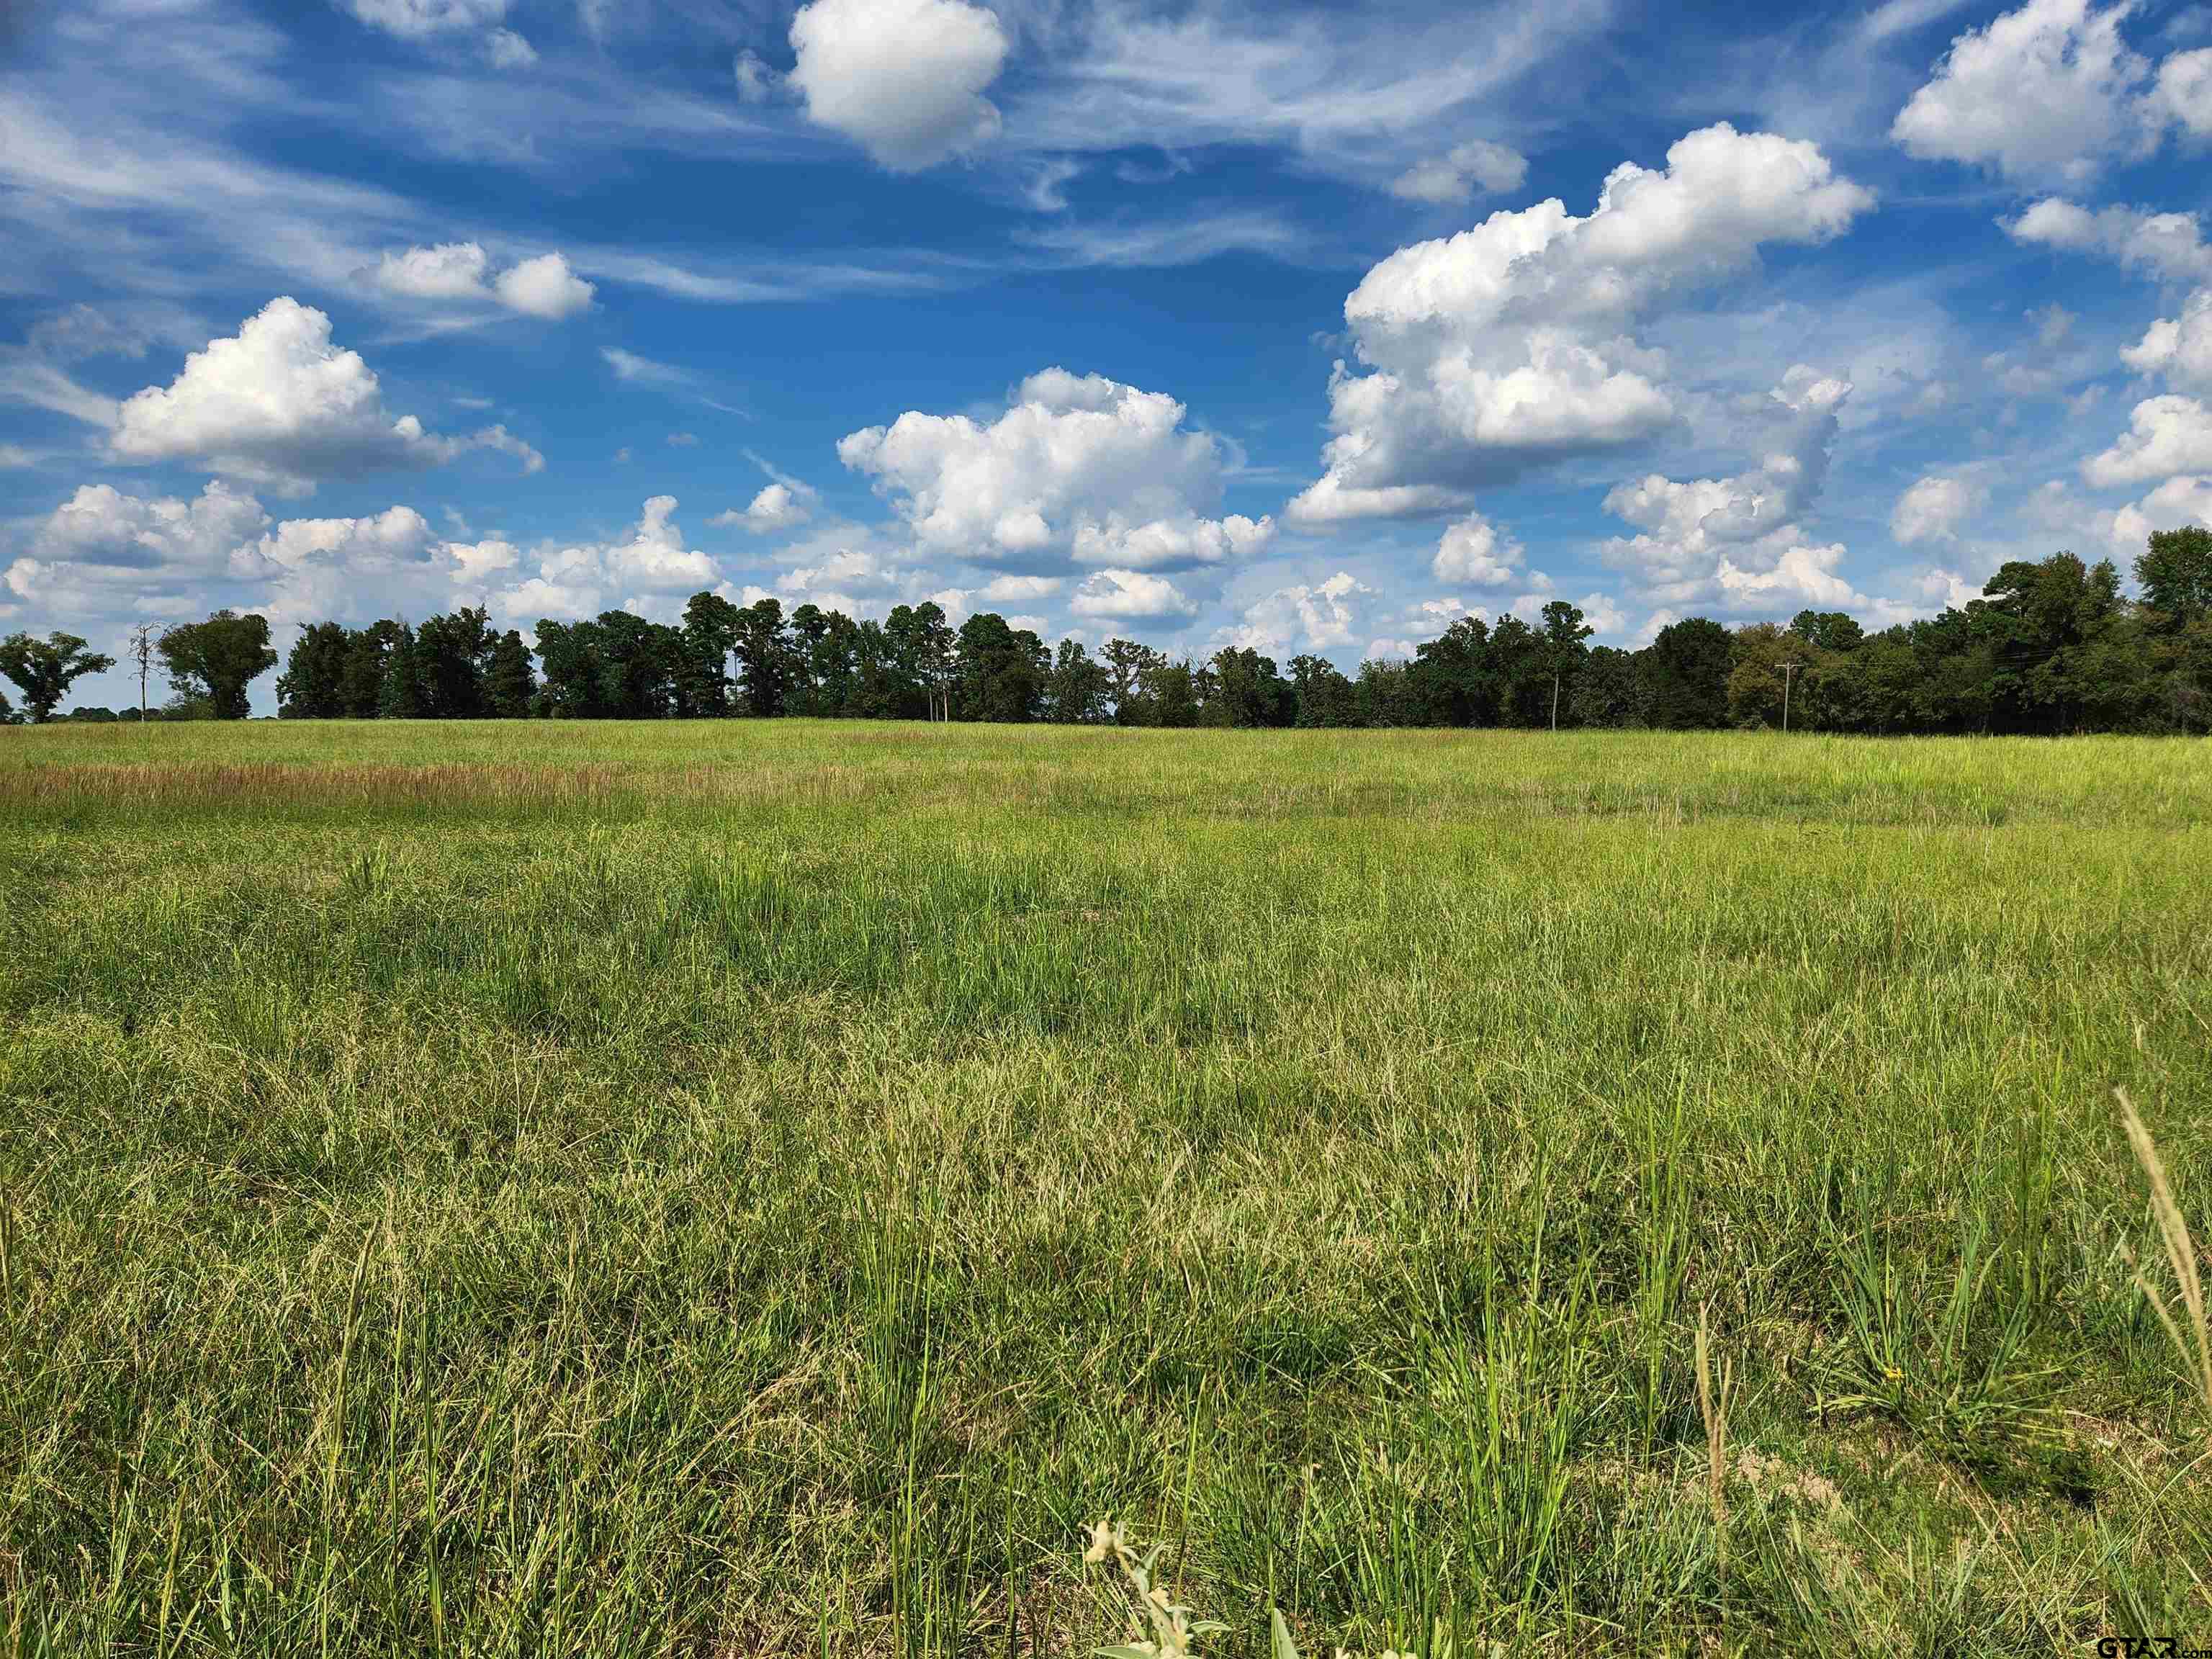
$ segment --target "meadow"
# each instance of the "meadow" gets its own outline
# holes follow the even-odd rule
[[[2212,1235],[2212,746],[2189,739],[1873,740],[1765,734],[1163,732],[731,720],[709,723],[270,723],[0,731],[0,1653],[1077,1655],[1132,1638],[1126,1577],[1080,1556],[1111,1515],[1222,1656],[1268,1654],[1272,1608],[1303,1653],[2081,1654],[2112,1632],[2212,1640],[2212,1412],[2118,1090],[2142,1112],[2197,1241]]]

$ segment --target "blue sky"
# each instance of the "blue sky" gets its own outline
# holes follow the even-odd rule
[[[130,626],[250,606],[278,623],[418,616],[478,602],[514,627],[623,605],[665,618],[702,586],[872,614],[926,596],[1097,642],[1117,633],[1200,655],[1229,642],[1340,660],[1404,653],[1457,617],[1581,603],[1608,642],[1632,645],[1677,615],[1783,619],[1808,604],[1894,621],[1955,602],[2008,556],[2131,556],[2149,530],[2212,520],[2212,7],[2039,0],[2016,9],[1897,0],[1863,11],[1553,6],[1023,0],[0,0],[0,629],[71,629],[113,651]],[[82,684],[77,702],[132,701],[119,673]]]

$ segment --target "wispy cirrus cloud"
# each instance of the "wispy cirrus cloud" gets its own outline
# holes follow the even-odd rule
[[[1293,262],[1310,257],[1316,244],[1316,235],[1278,210],[1222,204],[1183,214],[1142,218],[1062,222],[1017,233],[1016,242],[1048,264],[1085,266],[1161,268],[1197,264],[1231,252],[1255,253]]]
[[[1006,149],[1068,154],[1142,149],[1176,150],[1223,144],[1272,149],[1317,172],[1382,186],[1437,151],[1438,135],[1492,104],[1523,77],[1599,32],[1613,13],[1607,0],[1570,0],[1540,9],[1492,3],[1427,13],[1401,5],[1291,13],[1262,12],[1219,0],[1206,0],[1173,10],[1115,4],[1054,9],[1032,20],[1043,58],[1027,88],[1006,99]]]

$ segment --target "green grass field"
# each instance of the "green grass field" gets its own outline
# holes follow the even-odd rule
[[[2144,740],[1868,742],[1763,735],[1155,732],[732,722],[720,724],[71,727],[0,735],[0,1653],[1081,1654],[1129,1632],[1119,1575],[1079,1561],[1090,1522],[1121,1517],[1177,1600],[1229,1626],[1201,1654],[1262,1655],[1277,1606],[1305,1652],[2081,1654],[2104,1632],[2212,1634],[2212,1421],[2136,1273],[2169,1302],[2176,1284],[2113,1091],[2141,1108],[2200,1243],[2212,1222],[2212,745]]]

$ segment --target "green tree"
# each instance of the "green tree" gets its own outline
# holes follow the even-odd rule
[[[1291,659],[1290,665],[1295,704],[1294,725],[1306,729],[1341,728],[1355,724],[1357,717],[1356,691],[1352,681],[1327,659],[1310,654],[1303,654]]]
[[[1200,728],[1215,730],[1241,729],[1244,723],[1239,719],[1241,709],[1225,694],[1218,653],[1214,657],[1191,661],[1191,687],[1196,714],[1194,724]]]
[[[1861,624],[1844,612],[1836,611],[1815,611],[1808,608],[1796,613],[1789,629],[1808,645],[1826,652],[1847,653],[1856,648],[1865,636]]]
[[[1207,701],[1211,723],[1244,729],[1291,725],[1296,715],[1296,694],[1291,685],[1282,678],[1273,660],[1249,648],[1226,647],[1212,658],[1213,687]]]
[[[1729,631],[1717,622],[1695,617],[1668,624],[1642,654],[1650,696],[1649,723],[1665,729],[1719,728],[1729,724],[1729,680],[1734,666],[1734,644]]]
[[[1565,601],[1554,600],[1543,606],[1540,633],[1552,678],[1551,724],[1555,730],[1560,723],[1563,685],[1567,692],[1566,707],[1571,718],[1571,688],[1588,654],[1587,641],[1594,632],[1579,608]]]
[[[599,664],[586,623],[565,623],[542,617],[537,626],[538,653],[543,672],[539,696],[544,713],[558,718],[596,718],[608,712],[602,703]]]
[[[2212,730],[2212,528],[2191,526],[2149,534],[2145,550],[2134,561],[2133,572],[2142,592],[2136,631],[2146,655],[2148,678],[2135,701],[2136,720],[2148,729],[2198,733]],[[2098,672],[2102,688],[2109,692],[2129,665],[2106,662]]]
[[[384,679],[389,662],[404,634],[403,625],[394,620],[384,619],[349,635],[340,683],[340,697],[345,716],[363,719],[377,718],[382,702]]]
[[[1411,665],[1400,660],[1369,659],[1362,662],[1354,692],[1356,724],[1370,727],[1414,726],[1428,723]]]
[[[954,717],[958,720],[1024,723],[1035,719],[1043,699],[1051,659],[1035,632],[1013,629],[1000,614],[980,611],[968,617],[957,633],[953,665]]]
[[[415,670],[427,716],[440,719],[477,719],[488,713],[486,680],[499,635],[490,628],[488,612],[481,608],[464,608],[451,614],[431,616],[416,629],[414,644]]]
[[[170,674],[173,690],[185,705],[204,704],[212,718],[244,719],[251,713],[246,688],[253,679],[277,665],[278,656],[270,645],[268,619],[256,613],[239,614],[223,608],[202,623],[178,625],[163,631],[156,648]]]
[[[1899,697],[1893,703],[1897,731],[1964,732],[1989,731],[1996,708],[1996,652],[1983,627],[1968,612],[1948,608],[1936,617],[1916,620],[1906,630],[1917,675],[1909,684],[1910,697]],[[1892,685],[1899,692],[1908,688],[1898,665],[1888,664]]]
[[[871,714],[887,718],[938,718],[942,711],[937,696],[933,647],[927,636],[929,628],[916,606],[894,605],[883,623],[880,659],[866,664],[862,697]]]
[[[1197,726],[1200,711],[1200,700],[1191,663],[1168,659],[1164,654],[1154,651],[1147,660],[1139,696],[1150,717],[1150,723],[1164,728],[1185,729]]]
[[[1401,714],[1407,722],[1453,726],[1491,726],[1497,723],[1498,698],[1488,624],[1481,618],[1469,614],[1453,622],[1440,636],[1419,645],[1403,687],[1402,708],[1395,709],[1393,724]],[[1363,665],[1362,683],[1368,678]]]
[[[609,611],[592,619],[568,624],[542,618],[536,628],[543,678],[538,703],[545,714],[560,718],[641,719],[665,717],[678,706],[677,678],[682,667],[684,641],[679,630],[622,611]]]
[[[679,629],[648,621],[628,611],[607,611],[589,623],[581,624],[598,684],[597,703],[606,717],[627,719],[662,718],[674,712],[678,702],[677,678],[682,666],[683,639]]]
[[[793,714],[818,717],[841,712],[849,689],[849,662],[838,660],[837,645],[849,646],[849,640],[839,635],[832,618],[845,619],[810,602],[795,607],[789,620],[793,666],[787,707]]]
[[[1599,647],[1591,648],[1576,678],[1569,702],[1574,725],[1615,730],[1647,725],[1650,697],[1636,654],[1612,647]]]
[[[0,726],[13,726],[21,723],[21,717],[17,713],[3,692],[0,692]]]
[[[2124,605],[2085,639],[2075,654],[2072,668],[2073,729],[2103,732],[2156,730],[2166,724],[2165,687],[2171,665],[2167,640],[2153,634],[2137,608]]]
[[[336,719],[348,713],[345,692],[345,672],[353,635],[342,623],[324,621],[305,628],[295,641],[276,685],[280,717],[287,719]]]
[[[1048,680],[1045,704],[1047,718],[1057,724],[1093,724],[1106,719],[1109,686],[1107,669],[1090,657],[1082,643],[1073,639],[1060,640]]]
[[[114,659],[89,650],[85,639],[58,630],[41,640],[27,633],[16,633],[0,640],[0,673],[15,684],[21,691],[28,716],[34,724],[48,721],[76,679],[112,668]]]
[[[763,598],[750,606],[736,610],[731,649],[737,659],[748,714],[757,718],[775,717],[784,713],[792,677],[793,659],[781,604],[773,598]]]
[[[1808,730],[1819,723],[1811,717],[1802,694],[1807,687],[1807,672],[1820,653],[1795,627],[1786,631],[1771,623],[1756,623],[1737,629],[1735,635],[1735,663],[1728,684],[1728,709],[1732,724],[1745,729],[1780,726],[1784,722],[1786,701],[1790,725]]]
[[[957,636],[945,613],[934,601],[926,601],[915,608],[918,661],[923,684],[942,698],[953,677],[957,652]]]
[[[1500,617],[1492,630],[1489,651],[1492,678],[1498,689],[1498,716],[1500,724],[1510,727],[1535,727],[1547,724],[1552,680],[1548,651],[1544,637],[1521,617],[1509,614]]]
[[[380,690],[377,718],[390,720],[426,719],[429,713],[429,701],[416,635],[411,628],[403,624],[387,656]]]
[[[489,714],[495,718],[512,719],[525,718],[532,713],[537,686],[530,652],[517,630],[507,629],[493,646],[484,687]]]
[[[862,697],[864,672],[880,675],[884,647],[881,626],[872,622],[864,627],[838,611],[823,612],[823,632],[811,650],[817,699],[822,714],[830,716],[850,716],[859,712],[856,704]]]
[[[2100,682],[2113,662],[2111,652],[2099,648],[2102,635],[2118,622],[2123,609],[2118,572],[2108,560],[2088,566],[2071,553],[2061,552],[2039,562],[2007,561],[1984,586],[1984,597],[1967,605],[1973,635],[1990,652],[1989,699],[1991,716],[2001,730],[2057,732],[2075,729],[2103,708],[2109,717],[2112,688]]]
[[[2150,533],[2145,552],[2136,557],[2133,569],[2155,632],[2172,634],[2184,632],[2202,617],[2212,617],[2212,528],[2193,526]]]
[[[883,627],[886,658],[881,691],[871,692],[872,700],[889,694],[890,716],[900,718],[948,718],[945,700],[951,696],[957,649],[955,638],[944,610],[932,600],[917,606],[894,606]]]
[[[2162,682],[2158,698],[2160,722],[2170,730],[2202,733],[2212,729],[2212,611],[2198,615],[2183,632],[2160,638]]]
[[[1146,687],[1164,659],[1158,651],[1135,641],[1117,637],[1109,641],[1099,653],[1109,678],[1109,691],[1115,723],[1126,726],[1158,724],[1155,711],[1149,705]]]
[[[731,713],[728,665],[732,653],[745,628],[744,613],[727,599],[709,591],[694,594],[684,607],[683,629],[682,670],[678,677],[679,704],[683,714],[696,717],[722,717]]]
[[[921,719],[929,714],[928,690],[905,668],[906,653],[893,635],[890,622],[880,624],[872,620],[848,623],[849,670],[841,713],[860,718],[890,719]],[[913,608],[900,605],[893,610],[890,619],[908,630],[916,626]]]

